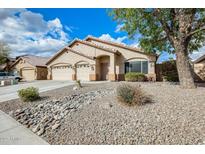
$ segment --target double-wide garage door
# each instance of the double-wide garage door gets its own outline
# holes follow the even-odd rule
[[[23,79],[27,81],[31,80],[35,80],[35,70],[32,68],[25,68],[23,69],[22,70],[22,75]]]
[[[71,67],[69,66],[56,66],[52,68],[52,76],[53,80],[72,80],[72,74],[73,72]]]
[[[71,67],[72,66],[55,66],[53,67],[52,68],[52,79],[55,80],[72,80],[72,74],[74,73]],[[90,68],[89,65],[85,64],[78,64],[76,68],[76,79],[78,80],[85,81],[89,81],[89,72]]]

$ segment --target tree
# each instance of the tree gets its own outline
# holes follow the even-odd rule
[[[6,43],[2,42],[0,42],[0,64],[2,64],[6,63],[10,53],[10,49],[8,45]]]
[[[198,49],[204,45],[205,37],[205,9],[177,9],[173,8],[167,9],[156,9],[158,8],[150,9],[133,9],[113,9],[111,12],[112,18],[118,22],[118,23],[123,24],[122,30],[126,30],[130,38],[134,38],[137,33],[140,33],[142,36],[139,41],[141,47],[147,52],[161,53],[163,51],[176,54],[177,69],[179,77],[180,84],[182,88],[195,88],[193,76],[193,69],[190,63],[189,54]]]

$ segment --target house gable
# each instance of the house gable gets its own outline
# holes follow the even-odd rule
[[[11,65],[10,69],[15,69],[20,70],[22,68],[35,68],[35,66],[34,66],[28,62],[23,58],[21,57],[20,59],[19,57],[13,65]]]
[[[73,48],[74,50],[84,54],[85,55],[87,55],[91,57],[97,57],[103,55],[107,55],[109,56],[115,54],[120,55],[120,54],[117,50],[113,50],[101,47],[98,46],[93,44],[94,43],[87,43],[86,41],[86,44],[84,40],[84,42],[80,41],[78,41],[74,42],[71,46],[72,50]]]
[[[141,49],[132,47],[118,43],[107,41],[94,37],[90,36],[89,35],[86,39],[85,37],[85,41],[92,42],[101,46],[104,46],[108,48],[112,48],[118,51],[128,59],[133,57],[137,57],[142,58],[149,59],[153,61],[156,61],[157,57],[157,55],[155,54],[151,54],[143,52]]]
[[[70,63],[69,64],[73,65],[80,61],[86,61],[90,63],[94,63],[94,58],[83,54],[76,51],[68,47],[65,47],[65,48],[51,59],[49,61],[47,64],[49,67],[57,64],[66,64]]]

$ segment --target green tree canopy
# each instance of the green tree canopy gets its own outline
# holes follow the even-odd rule
[[[190,64],[188,55],[193,51],[198,49],[204,45],[205,37],[205,9],[199,9],[195,8],[191,9],[182,9],[184,8],[176,9],[177,8],[163,9],[154,8],[148,9],[134,9],[131,8],[127,9],[113,9],[111,12],[112,17],[121,24],[123,24],[122,30],[126,30],[130,38],[134,36],[139,32],[142,36],[139,41],[141,47],[147,52],[161,53],[163,51],[170,53],[175,53],[176,55],[177,68],[179,76],[180,83],[183,88],[194,88],[195,86],[193,78],[193,70]]]
[[[205,9],[174,9],[169,9],[113,9],[111,13],[114,19],[123,24],[122,30],[126,30],[130,38],[134,37],[136,33],[140,33],[142,36],[139,41],[140,45],[145,51],[150,52],[157,52],[159,53],[163,51],[167,51],[169,53],[175,53],[175,48],[172,42],[172,38],[179,38],[181,34],[179,31],[180,25],[181,24],[179,18],[180,14],[185,15],[184,18],[189,18],[185,24],[187,31],[185,32],[187,36],[187,41],[189,41],[188,50],[191,54],[192,51],[197,50],[204,45],[205,37],[204,33],[205,25]]]

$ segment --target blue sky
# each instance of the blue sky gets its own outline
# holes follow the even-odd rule
[[[128,39],[127,33],[119,30],[122,25],[116,23],[108,14],[106,9],[43,9],[0,9],[0,39],[8,43],[12,50],[12,57],[24,54],[32,54],[49,57],[56,53],[60,49],[71,41],[75,38],[84,39],[88,35],[92,35],[99,38],[120,43],[124,43],[133,46],[138,47],[138,39],[132,40]],[[169,55],[165,52],[160,56],[159,61],[164,61],[168,59],[174,55]]]
[[[123,36],[127,33],[124,32],[120,33],[115,33],[115,31],[117,24],[109,15],[108,17],[107,9],[28,9],[33,12],[40,13],[44,15],[45,20],[51,20],[55,18],[59,18],[61,22],[61,24],[65,26],[65,25],[71,28],[72,32],[70,35],[73,38],[77,37],[81,39],[85,38],[87,35],[91,34],[94,36],[99,37],[103,34],[107,34],[108,33],[115,38]]]

